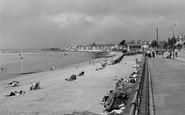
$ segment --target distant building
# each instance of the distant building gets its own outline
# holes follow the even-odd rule
[[[142,51],[142,46],[144,45],[140,44],[127,44],[127,51]]]
[[[142,51],[143,43],[141,40],[129,40],[131,41],[126,41],[127,47],[127,51]]]

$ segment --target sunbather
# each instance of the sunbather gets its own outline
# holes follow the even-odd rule
[[[14,81],[9,83],[8,82],[8,86],[14,87],[19,85],[19,82],[18,81]]]
[[[75,74],[71,74],[73,75],[69,78],[64,79],[67,81],[72,81],[77,79],[77,78]]]
[[[18,92],[19,91],[12,92],[8,95],[6,95],[7,97],[11,96],[15,96],[20,95],[25,93],[26,92],[21,90]]]
[[[124,103],[119,105],[119,109],[115,110],[113,110],[110,112],[108,113],[111,115],[119,115],[123,114],[125,108],[125,104]]]
[[[103,97],[102,101],[100,103],[104,105],[108,99],[110,95],[113,90],[110,90],[109,94]]]
[[[124,91],[115,89],[115,90],[112,91],[109,96],[107,100],[104,105],[106,111],[111,112],[111,111],[116,109],[120,109],[120,106],[118,105],[125,104],[128,98],[129,94],[127,91]]]

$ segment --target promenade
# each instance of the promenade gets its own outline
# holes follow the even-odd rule
[[[162,56],[158,56],[155,58],[153,58],[149,59],[150,74],[151,82],[152,80],[150,87],[151,85],[150,102],[150,115],[184,115],[185,111],[185,60],[182,59],[185,59],[185,58],[181,57],[184,55],[179,55],[181,56],[176,59],[163,59]]]

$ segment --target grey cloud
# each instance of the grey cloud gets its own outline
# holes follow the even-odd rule
[[[185,28],[185,24],[184,17],[185,19],[184,11],[185,1],[183,0],[139,0],[0,0],[1,5],[4,6],[0,10],[0,48],[38,48],[49,47],[53,45],[60,47],[64,47],[70,45],[74,45],[89,44],[93,42],[106,43],[119,43],[123,39],[135,39],[150,40],[155,39],[155,28],[159,27],[161,39],[167,39],[167,37],[171,36],[171,31],[169,27],[172,23],[176,23],[178,25],[175,29],[176,34],[179,33],[184,33]]]

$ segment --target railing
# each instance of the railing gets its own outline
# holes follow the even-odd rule
[[[142,74],[139,79],[137,83],[137,84],[134,95],[133,100],[131,102],[129,115],[148,115],[150,114],[149,109],[149,79],[148,75],[149,77],[148,60],[146,56],[144,59],[144,63],[143,67]]]

